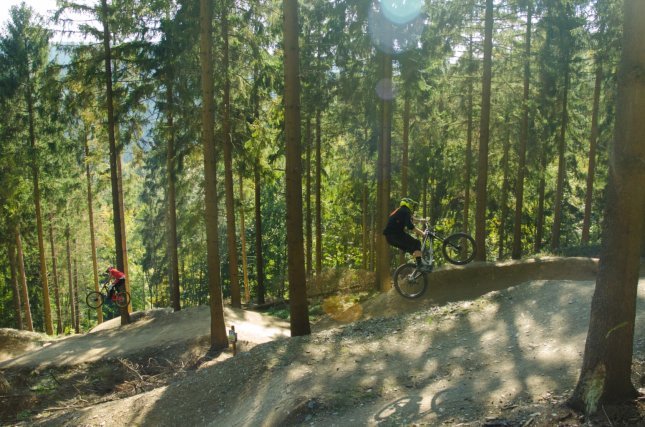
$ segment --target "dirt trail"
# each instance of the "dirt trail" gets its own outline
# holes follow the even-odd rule
[[[29,425],[74,426],[170,426],[181,425],[210,426],[393,426],[413,424],[476,426],[484,425],[579,426],[586,422],[561,405],[577,381],[587,329],[597,263],[592,260],[547,259],[497,265],[477,265],[458,271],[436,271],[426,298],[418,301],[407,301],[391,291],[319,324],[311,336],[272,340],[288,335],[288,324],[248,312],[233,312],[236,328],[242,336],[267,341],[233,357],[228,354],[200,366],[164,386],[128,397],[95,405],[35,414],[28,420]],[[109,353],[140,351],[143,343],[151,351],[163,352],[160,343],[180,342],[188,337],[208,334],[208,309],[150,316],[126,327],[92,332],[84,342],[78,339],[70,346],[85,355],[70,354],[63,339],[57,352],[48,354],[59,364],[99,357],[90,344],[110,346]],[[645,384],[645,279],[639,282],[634,347],[634,384]],[[637,404],[634,411],[621,411],[612,425],[645,425],[645,404]],[[0,365],[25,366],[51,359],[34,354],[48,351],[52,346]],[[339,327],[339,322],[353,319],[359,321]]]
[[[31,367],[42,369],[52,366],[70,366],[94,362],[106,357],[123,357],[148,350],[162,352],[164,347],[184,343],[188,345],[202,340],[210,335],[210,312],[208,306],[184,309],[174,314],[170,309],[155,310],[144,313],[133,313],[132,317],[136,320],[132,324],[120,327],[120,318],[113,319],[96,327],[89,334],[72,336],[48,343],[41,349],[25,353],[18,357],[0,363],[0,369],[11,369]],[[290,336],[289,323],[275,318],[248,311],[225,307],[225,318],[227,327],[234,325],[242,346],[246,342],[257,344]]]

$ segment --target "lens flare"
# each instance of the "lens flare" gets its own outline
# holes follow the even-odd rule
[[[383,13],[388,20],[395,24],[400,25],[408,23],[421,15],[423,6],[423,0],[379,0]]]
[[[416,0],[376,0],[370,8],[368,18],[368,27],[372,42],[376,48],[386,53],[395,54],[400,53],[420,47],[420,39],[425,26],[424,17],[421,12],[422,6],[422,1]]]
[[[394,99],[395,95],[395,89],[393,83],[391,79],[384,78],[380,80],[377,84],[375,89],[377,94],[381,99],[386,100],[390,100]]]

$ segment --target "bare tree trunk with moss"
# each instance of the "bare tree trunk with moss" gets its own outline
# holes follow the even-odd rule
[[[97,256],[96,241],[94,227],[93,200],[93,196],[89,160],[89,147],[86,133],[84,133],[85,166],[87,186],[87,192],[88,214],[92,261],[94,290],[99,293],[99,281]],[[98,307],[96,310],[97,316],[97,321],[99,324],[103,322],[103,316],[102,307]]]
[[[284,75],[285,85],[284,89],[286,160],[285,178],[286,182],[286,203],[288,207],[286,215],[287,234],[290,323],[291,336],[309,335],[311,331],[309,322],[304,253],[302,210],[302,188],[301,151],[300,147],[301,141],[299,53],[298,32],[298,0],[283,0],[284,26]]]
[[[74,306],[74,311],[76,315],[74,326],[76,334],[80,333],[80,318],[81,316],[79,303],[78,280],[78,271],[77,248],[76,239],[74,239],[74,246],[73,269],[73,296],[72,298]]]
[[[591,217],[593,189],[594,183],[596,155],[598,135],[598,123],[599,107],[601,87],[603,73],[602,69],[602,65],[599,60],[596,69],[594,95],[590,141],[586,187],[585,203],[585,207],[582,230],[581,241],[582,245],[587,245],[589,241]]]
[[[23,330],[23,322],[22,318],[21,305],[20,288],[18,284],[18,272],[16,256],[16,250],[14,244],[7,244],[7,248],[9,259],[10,268],[11,276],[11,282],[13,293],[13,299],[15,318],[16,322],[16,326],[18,330]]]
[[[486,239],[487,235],[486,226],[487,198],[488,160],[488,149],[490,130],[489,126],[490,122],[491,92],[492,64],[492,44],[493,22],[493,0],[486,0],[485,19],[484,56],[482,86],[482,100],[480,124],[479,154],[478,163],[478,173],[476,193],[476,222],[475,226],[476,258],[477,261],[486,261]]]
[[[25,269],[21,235],[20,234],[20,230],[18,226],[16,226],[15,231],[16,250],[18,271],[21,284],[22,299],[24,314],[25,315],[24,324],[26,330],[33,332],[33,324],[30,307]]]
[[[223,296],[220,281],[220,260],[218,244],[218,215],[217,178],[216,174],[217,164],[214,133],[214,116],[215,110],[214,101],[212,37],[213,3],[209,0],[200,0],[200,25],[199,50],[201,69],[202,108],[202,131],[205,185],[205,218],[207,242],[207,260],[211,322],[210,326],[211,352],[218,352],[228,347],[228,340],[224,320]]]
[[[166,157],[168,196],[168,221],[167,236],[169,260],[169,271],[172,305],[174,311],[181,311],[180,285],[178,253],[177,224],[176,199],[176,192],[175,143],[174,106],[173,84],[172,83],[173,77],[171,73],[167,78],[166,91],[167,108],[166,119],[168,128]]]
[[[642,187],[634,183],[645,183],[645,119],[645,43],[645,26],[642,21],[645,14],[645,3],[641,0],[624,0],[624,15],[623,50],[619,66],[614,139],[610,155],[607,199],[600,266],[592,301],[589,328],[579,381],[568,404],[589,414],[596,413],[604,404],[630,401],[638,395],[631,378],[637,293],[645,212],[645,194]]]
[[[57,262],[57,254],[55,248],[53,230],[53,219],[51,213],[49,219],[50,223],[50,227],[49,231],[50,243],[52,258],[52,272],[54,287],[54,294],[55,304],[57,319],[57,329],[56,333],[60,335],[63,333],[62,317],[62,313],[60,299],[60,293],[58,279]]]
[[[518,152],[518,168],[516,185],[515,190],[515,204],[512,259],[520,259],[522,255],[522,217],[524,193],[524,178],[526,174],[526,151],[528,144],[528,134],[529,112],[531,47],[532,15],[533,10],[532,5],[532,1],[528,1],[527,22],[525,41],[524,68],[524,75],[522,117],[520,128],[520,136]]]

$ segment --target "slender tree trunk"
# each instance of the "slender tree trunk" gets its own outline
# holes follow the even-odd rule
[[[32,154],[33,191],[35,207],[40,267],[40,278],[42,289],[45,332],[49,335],[53,335],[53,326],[51,309],[45,251],[44,242],[44,234],[42,222],[41,204],[41,200],[39,184],[39,163],[34,123],[33,99],[32,97],[31,80],[28,72],[26,75],[28,88],[26,97],[27,99],[29,130],[29,137]]]
[[[380,101],[381,107],[381,131],[379,139],[378,162],[377,203],[377,226],[382,228],[387,220],[390,200],[391,158],[391,132],[392,100],[387,98]],[[386,239],[381,233],[376,234],[376,273],[377,287],[380,291],[385,292],[391,289],[390,271],[390,252]],[[387,54],[381,54],[381,72],[384,80],[391,84],[392,78],[392,57]]]
[[[567,103],[568,99],[569,81],[569,66],[568,62],[565,66],[563,99],[562,104],[562,111],[561,126],[558,143],[558,173],[556,190],[554,208],[554,219],[552,229],[551,251],[556,251],[560,246],[561,224],[562,218],[562,204],[564,189],[564,184],[566,177],[566,160],[565,156],[566,146],[566,130],[568,123]]]
[[[504,145],[503,152],[504,152],[502,161],[503,177],[501,195],[501,208],[500,217],[499,236],[500,236],[498,252],[498,259],[501,260],[504,258],[504,251],[506,236],[506,219],[508,215],[508,194],[510,190],[509,175],[509,165],[510,161],[509,157],[510,145],[510,132],[509,130]],[[506,123],[507,127],[508,123]]]
[[[178,253],[177,222],[176,201],[176,190],[175,185],[176,181],[175,158],[176,155],[175,144],[173,75],[169,70],[170,75],[167,78],[166,90],[167,108],[167,118],[168,136],[166,158],[168,194],[168,237],[169,271],[172,305],[174,311],[181,311],[180,285]]]
[[[515,193],[516,201],[515,205],[512,259],[520,259],[522,254],[522,237],[521,233],[523,204],[524,186],[524,179],[526,172],[526,151],[528,143],[529,96],[530,82],[531,45],[532,11],[532,2],[529,0],[527,14],[527,23],[525,41],[524,76],[523,99],[523,110],[520,131],[520,138],[518,152],[518,169]]]
[[[80,333],[80,317],[81,317],[79,304],[78,281],[77,254],[77,250],[76,239],[74,239],[74,247],[73,270],[73,294],[72,298],[74,306],[74,311],[76,315],[74,326],[76,334]]]
[[[491,98],[492,54],[493,10],[493,0],[486,0],[485,25],[484,52],[484,65],[482,85],[482,100],[480,126],[479,157],[478,164],[477,192],[476,197],[476,228],[475,232],[476,248],[476,260],[481,261],[486,261],[486,239],[487,235],[486,228],[487,195],[488,161],[489,130]]]
[[[645,133],[645,57],[645,27],[642,22],[645,15],[645,2],[638,0],[626,0],[623,5],[624,15],[623,48],[619,67],[615,135],[610,157],[608,189],[600,268],[592,301],[589,328],[580,376],[569,404],[590,414],[594,413],[607,403],[632,401],[638,394],[631,380],[631,373],[641,248],[645,213],[645,194],[642,187],[634,184],[645,182],[645,144],[643,140]]]
[[[534,245],[534,252],[539,253],[542,249],[544,230],[544,216],[545,194],[545,190],[546,184],[545,180],[547,161],[546,148],[543,146],[540,153],[540,167],[538,189],[538,205],[536,215],[536,233]]]
[[[300,116],[300,90],[298,28],[298,0],[283,0],[284,26],[284,78],[285,82],[284,95],[285,108],[286,162],[286,203],[288,207],[286,215],[287,233],[288,263],[289,294],[290,300],[290,324],[292,336],[298,336],[307,335],[311,333],[308,315],[308,307],[304,258],[302,207],[301,137],[300,132],[301,121]]]
[[[26,330],[34,332],[33,323],[31,314],[25,270],[21,236],[19,227],[16,227],[15,232],[16,249],[18,270],[21,283],[21,287],[23,308],[25,316],[24,323]]]
[[[322,178],[321,142],[321,111],[317,107],[316,112],[316,146],[315,150],[316,162],[316,180],[315,197],[316,211],[315,215],[316,231],[316,257],[315,262],[317,275],[321,274],[322,270],[322,204],[321,200]]]
[[[202,131],[205,177],[205,217],[207,240],[207,259],[211,322],[211,351],[216,352],[229,346],[224,320],[223,300],[220,279],[220,260],[218,244],[218,218],[217,181],[216,172],[217,164],[214,134],[214,103],[212,37],[213,3],[208,0],[200,0],[200,51],[202,98]]]
[[[595,78],[594,98],[592,116],[592,123],[590,139],[589,159],[586,186],[585,207],[582,231],[581,243],[586,246],[589,242],[593,190],[595,170],[596,154],[598,134],[598,124],[599,106],[602,78],[603,77],[602,64],[598,61]]]
[[[119,205],[121,216],[121,222],[120,220],[121,228],[122,242],[121,251],[123,255],[123,272],[125,275],[125,287],[127,292],[131,294],[128,257],[127,244],[126,221],[124,200],[123,179],[121,153],[121,146],[117,145],[118,149],[117,164],[118,183]],[[130,301],[127,308],[120,310],[123,311],[127,311],[127,320],[129,323],[129,314],[132,310],[132,302]],[[123,313],[121,313],[122,319],[122,325],[123,323]]]
[[[410,117],[410,96],[407,92],[404,100],[403,123],[402,154],[401,167],[401,197],[408,197],[408,183],[409,161],[409,139]]]
[[[99,292],[99,281],[96,242],[94,227],[93,202],[93,195],[91,183],[91,179],[89,161],[89,149],[86,132],[84,134],[85,164],[87,187],[88,214],[89,220],[90,236],[92,260],[94,288],[96,292]],[[102,307],[98,307],[96,310],[97,314],[97,321],[99,324],[103,322],[103,314]],[[53,242],[52,244],[52,252],[53,250]]]
[[[114,108],[113,97],[110,37],[108,21],[110,16],[108,7],[107,0],[101,0],[102,10],[103,32],[103,44],[105,59],[106,106],[107,112],[108,136],[109,143],[113,214],[113,221],[115,240],[116,263],[118,269],[126,274],[126,282],[127,280],[127,266],[123,249],[125,246],[125,235],[123,234],[122,215],[118,166],[119,160],[119,152],[116,145]],[[121,324],[127,324],[130,322],[128,309],[121,309]]]
[[[368,189],[367,174],[365,170],[364,161],[361,161],[362,185],[361,211],[362,223],[362,268],[367,271],[368,267],[368,263],[370,251],[369,239],[368,204]]]
[[[312,143],[311,122],[311,118],[307,116],[306,123],[306,134],[305,138],[306,156],[306,171],[305,210],[305,217],[306,239],[307,244],[306,249],[306,270],[308,278],[312,276],[313,264],[313,230],[312,223],[311,200],[311,187],[312,183],[311,170],[311,149]]]
[[[230,116],[230,89],[229,66],[228,1],[224,0],[223,5],[222,18],[220,24],[222,33],[223,51],[222,66],[224,75],[223,104],[223,116],[222,120],[223,134],[223,147],[225,174],[226,212],[227,234],[227,243],[229,259],[229,273],[231,284],[231,305],[236,308],[241,308],[241,296],[239,280],[237,249],[236,239],[235,220],[234,192],[232,158],[232,150]]]
[[[56,333],[59,335],[63,333],[62,317],[61,312],[60,293],[59,288],[57,266],[57,254],[55,248],[53,230],[53,223],[52,216],[51,213],[49,218],[50,222],[50,227],[49,231],[50,243],[52,258],[52,273],[54,285],[54,295],[57,319],[57,328]]]
[[[11,281],[13,293],[14,313],[15,311],[16,326],[18,330],[23,330],[23,322],[22,317],[21,306],[20,287],[18,283],[18,272],[16,256],[16,249],[14,245],[8,243],[7,247],[9,258],[10,267],[11,275]]]
[[[240,232],[241,242],[242,264],[245,303],[248,305],[250,301],[250,294],[248,272],[247,252],[246,245],[245,220],[244,209],[244,196],[243,175],[243,171],[241,168],[239,174],[240,204]]]
[[[68,297],[71,327],[75,327],[76,324],[77,314],[75,310],[76,308],[74,294],[73,281],[72,260],[70,242],[70,229],[68,223],[65,230],[66,244],[67,272],[68,274]]]
[[[255,243],[256,263],[257,285],[257,304],[265,304],[264,268],[263,270],[262,230],[261,203],[261,187],[260,164],[260,158],[258,154],[255,160],[254,173],[254,192],[255,225]]]
[[[466,157],[465,164],[466,171],[464,187],[464,198],[463,227],[464,232],[468,233],[470,228],[470,203],[471,197],[470,193],[471,187],[472,165],[472,151],[473,117],[473,81],[474,77],[470,74],[475,73],[472,65],[473,61],[473,47],[472,36],[471,34],[469,41],[468,59],[470,64],[468,68],[469,71],[467,95],[468,99],[467,112],[467,143],[465,157]]]

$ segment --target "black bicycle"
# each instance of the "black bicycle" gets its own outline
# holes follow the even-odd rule
[[[102,306],[106,300],[111,301],[119,307],[123,308],[128,306],[130,302],[130,295],[127,291],[115,289],[110,298],[108,298],[108,287],[109,281],[102,284],[102,292],[94,291],[89,292],[86,297],[86,304],[91,308],[98,308]]]
[[[394,287],[400,295],[406,298],[414,299],[422,296],[426,290],[427,286],[427,280],[426,273],[431,272],[434,264],[433,251],[433,241],[437,240],[442,242],[442,253],[445,259],[449,262],[456,265],[464,265],[470,262],[474,259],[476,251],[474,239],[467,233],[460,232],[452,234],[445,238],[428,228],[426,228],[421,242],[422,254],[422,259],[425,266],[419,269],[416,264],[411,262],[405,263],[401,265],[394,271],[393,278]],[[425,219],[420,221],[427,224],[429,220]]]

